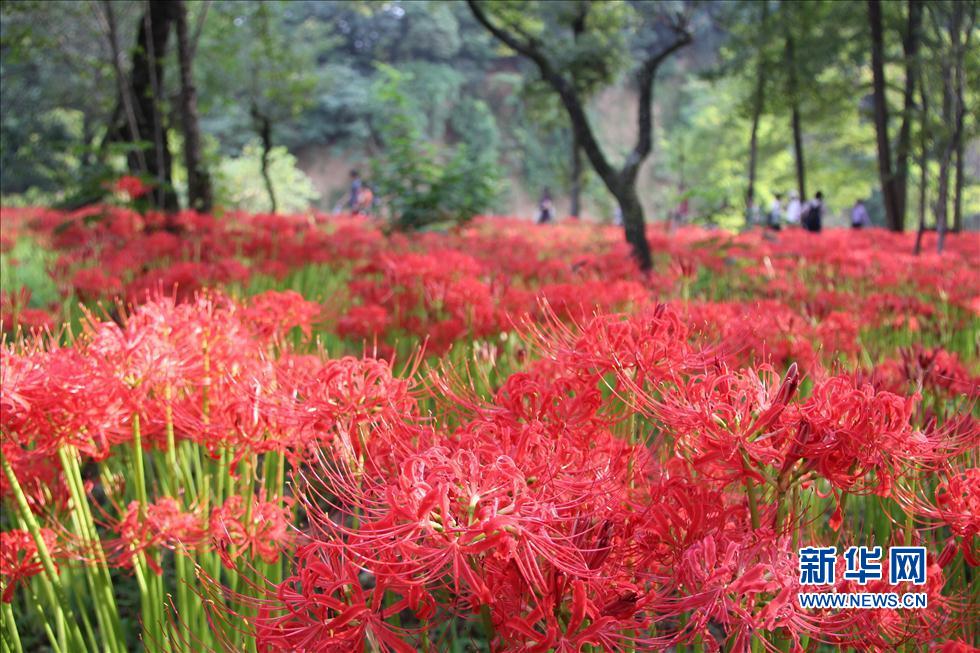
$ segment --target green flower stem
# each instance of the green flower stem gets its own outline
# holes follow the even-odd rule
[[[77,621],[64,592],[59,576],[36,519],[29,505],[17,478],[7,458],[0,455],[0,462],[11,486],[21,517],[24,521],[35,543],[46,581],[41,583],[48,606],[56,613],[56,619],[62,620],[66,631],[62,637],[59,633],[58,640],[52,639],[52,644],[62,650],[85,651],[86,647]]]

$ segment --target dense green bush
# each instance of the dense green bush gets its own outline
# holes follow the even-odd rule
[[[437,224],[462,223],[492,207],[499,193],[500,172],[493,157],[476,151],[463,142],[455,146],[441,146],[426,137],[424,128],[425,112],[418,111],[405,88],[414,78],[387,66],[379,66],[380,80],[374,89],[384,109],[379,116],[377,130],[385,150],[372,161],[372,182],[392,227],[401,230],[411,230]]]

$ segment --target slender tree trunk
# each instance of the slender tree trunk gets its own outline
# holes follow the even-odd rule
[[[919,87],[921,107],[920,116],[920,150],[919,163],[920,171],[918,217],[918,226],[914,254],[920,255],[922,247],[922,240],[925,232],[928,183],[929,145],[931,137],[929,132],[928,117],[929,113],[928,96],[925,77],[922,73],[921,62],[917,62],[920,81]]]
[[[956,110],[955,129],[954,133],[955,139],[954,149],[956,158],[953,205],[953,232],[960,232],[962,228],[962,201],[964,177],[964,125],[966,110],[964,94],[965,78],[965,54],[968,49],[972,30],[974,14],[964,31],[964,42],[956,53],[954,80],[955,84],[954,95]]]
[[[251,111],[254,125],[261,142],[262,149],[260,163],[260,170],[269,199],[271,213],[277,213],[278,208],[277,201],[269,170],[270,156],[272,145],[272,129],[271,120],[253,104]]]
[[[961,135],[957,140],[955,151],[956,161],[954,170],[955,174],[953,204],[953,219],[952,232],[959,233],[962,229],[962,205],[963,185],[964,165],[963,161],[964,155],[964,140]],[[962,135],[962,129],[958,130]]]
[[[130,88],[136,122],[136,131],[140,137],[140,141],[135,141],[128,157],[129,169],[136,174],[141,174],[143,161],[146,165],[146,172],[155,179],[155,187],[149,196],[155,207],[174,212],[180,208],[172,184],[172,158],[167,141],[162,108],[163,64],[172,23],[176,14],[173,3],[157,0],[151,0],[140,22],[136,46],[133,53],[133,65],[130,77]]]
[[[581,205],[582,166],[581,155],[581,146],[577,133],[573,128],[572,133],[571,157],[570,192],[570,216],[580,217]],[[577,42],[586,29],[586,21],[591,5],[587,2],[579,2],[576,15],[572,25],[573,39]]]
[[[806,200],[805,166],[799,105],[799,94],[797,74],[795,59],[795,42],[787,26],[785,46],[785,63],[787,67],[787,89],[791,104],[791,124],[793,136],[797,187],[801,202]]]
[[[210,177],[203,161],[197,107],[196,90],[193,79],[193,63],[187,23],[187,3],[183,0],[175,0],[176,26],[179,66],[181,82],[180,102],[181,116],[184,135],[184,156],[188,179],[188,206],[200,212],[208,212],[212,209],[213,199]]]
[[[868,13],[871,35],[871,42],[875,130],[877,138],[877,157],[880,183],[883,197],[886,216],[886,224],[890,230],[900,232],[903,228],[903,218],[899,210],[895,176],[893,172],[888,129],[888,117],[886,91],[886,82],[884,72],[884,53],[883,32],[880,0],[868,0]]]
[[[141,140],[129,82],[124,70],[112,0],[105,0],[95,6],[97,18],[101,19],[108,43],[117,85],[118,100],[101,145],[101,154],[105,154],[105,150],[110,142],[126,141],[135,143]],[[143,150],[139,149],[133,154],[139,175],[148,175],[148,167]]]
[[[570,215],[576,217],[581,217],[582,164],[581,155],[581,150],[578,140],[573,131],[571,150],[570,200]]]
[[[759,59],[757,66],[756,87],[753,95],[752,114],[752,122],[750,134],[749,155],[748,184],[746,195],[746,210],[751,206],[755,198],[755,185],[757,168],[758,134],[759,125],[764,106],[764,94],[766,78],[766,68],[767,64],[763,44],[759,52]],[[764,0],[761,4],[761,33],[767,33],[768,13],[768,0]],[[748,216],[748,209],[745,215]]]
[[[953,5],[949,23],[949,31],[951,42],[950,53],[943,58],[942,70],[943,88],[943,119],[947,132],[941,154],[939,175],[937,189],[936,219],[937,225],[937,252],[943,253],[948,221],[949,170],[959,137],[958,128],[958,119],[961,113],[956,90],[956,69],[960,54],[961,37],[960,30],[963,17],[963,4],[956,1]]]
[[[903,49],[905,62],[905,78],[902,120],[896,147],[895,178],[895,201],[898,215],[903,229],[906,221],[907,208],[909,161],[911,149],[911,127],[915,103],[914,98],[916,81],[918,44],[922,13],[921,0],[909,0],[907,28],[903,37]]]

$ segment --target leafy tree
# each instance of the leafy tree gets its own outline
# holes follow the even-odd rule
[[[372,163],[373,181],[390,216],[392,227],[402,230],[412,230],[436,224],[464,222],[492,206],[498,192],[498,175],[495,163],[485,151],[471,149],[465,142],[444,150],[425,137],[422,117],[406,89],[412,82],[412,76],[385,65],[378,65],[381,76],[376,85],[377,98],[384,108],[377,129],[385,149]]]
[[[230,129],[234,130],[246,123],[261,145],[260,171],[269,200],[270,210],[276,213],[279,204],[270,173],[271,155],[275,140],[275,128],[283,122],[298,117],[313,95],[319,80],[312,73],[314,68],[310,51],[296,44],[304,42],[302,25],[291,33],[285,27],[289,5],[275,2],[219,2],[212,9],[213,18],[208,23],[207,37],[202,44],[202,57],[213,65],[204,73],[205,84],[213,94],[211,112],[231,114]]]
[[[646,12],[650,5],[638,5],[639,13],[627,14],[633,19],[631,44],[637,59],[636,83],[638,88],[638,125],[635,145],[620,167],[612,164],[597,139],[592,123],[586,113],[584,100],[574,78],[564,71],[561,61],[566,51],[552,41],[534,18],[533,9],[540,9],[536,3],[496,5],[492,16],[478,0],[468,0],[468,4],[479,22],[502,43],[534,63],[542,77],[560,97],[570,119],[575,136],[586,153],[595,171],[618,201],[622,214],[626,238],[641,269],[648,270],[653,266],[645,228],[645,217],[637,192],[637,178],[640,167],[652,149],[652,108],[654,80],[659,67],[679,49],[691,42],[692,38],[683,15],[676,13]],[[595,26],[588,22],[584,28],[592,38],[581,40],[599,43],[621,32],[604,24]],[[614,28],[618,21],[611,21]]]

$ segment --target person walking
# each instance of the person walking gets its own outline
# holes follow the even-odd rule
[[[801,218],[802,225],[808,231],[815,233],[821,232],[822,228],[822,220],[824,208],[823,195],[821,191],[818,191],[813,200],[807,203],[806,208]]]
[[[797,193],[795,191],[791,192],[786,214],[787,223],[793,225],[798,225],[801,221],[803,206]]]
[[[539,210],[537,218],[537,224],[545,224],[551,222],[554,217],[554,210],[553,201],[549,189],[545,187],[539,205]]]
[[[770,205],[770,209],[767,218],[769,228],[777,231],[781,229],[782,215],[783,210],[782,205],[782,193],[776,193]]]
[[[347,206],[352,212],[356,212],[360,205],[360,200],[362,184],[359,171],[353,168],[350,172],[351,183],[350,186],[350,192]]]
[[[859,229],[871,226],[871,221],[863,200],[859,198],[856,201],[851,211],[851,223],[852,229]]]

